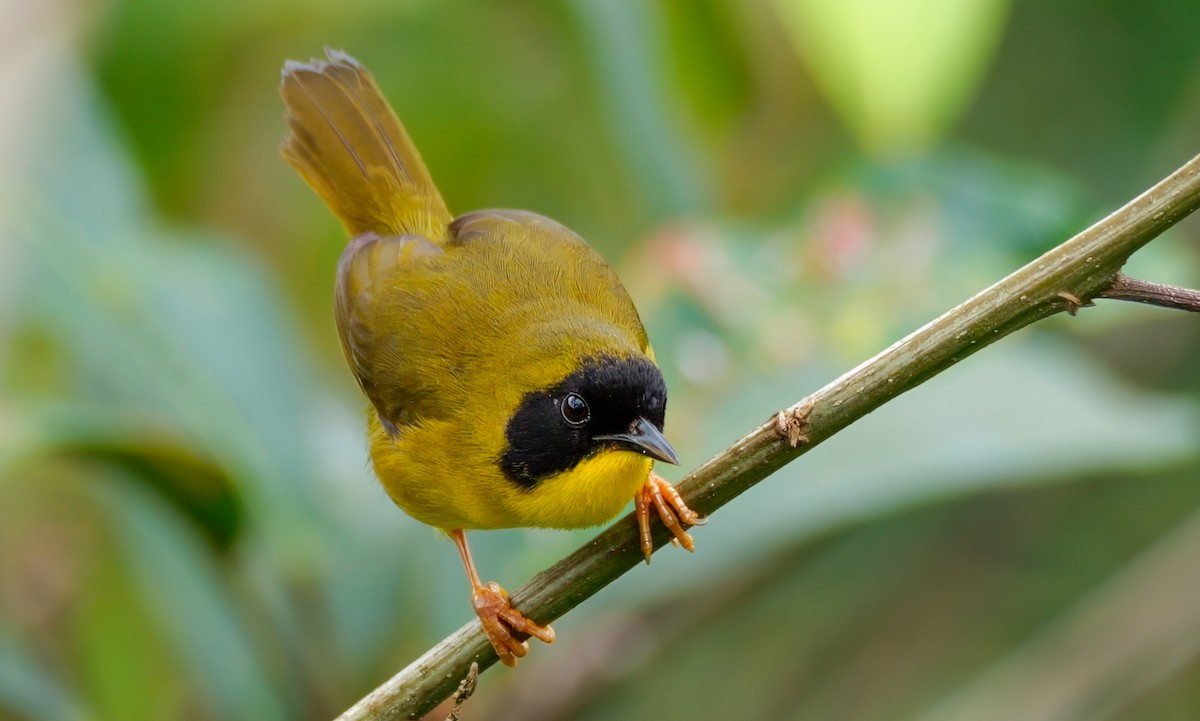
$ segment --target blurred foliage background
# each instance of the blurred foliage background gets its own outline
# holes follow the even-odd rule
[[[4,0],[0,5],[0,659],[0,717],[16,719],[329,719],[470,617],[467,586],[452,546],[390,505],[366,466],[359,394],[341,360],[329,308],[334,265],[345,239],[332,216],[276,155],[284,124],[275,86],[280,63],[342,47],[370,66],[413,134],[452,209],[528,207],[572,225],[618,266],[648,326],[672,389],[668,433],[688,465],[704,460],[765,418],[1114,208],[1200,150],[1200,7],[1190,0],[977,0],[563,0],[549,3],[385,1]],[[1200,322],[1183,314],[1105,301],[1076,318],[1056,317],[991,348],[875,413],[740,498],[698,532],[695,556],[667,550],[555,625],[561,640],[509,671],[487,673],[466,711],[474,719],[1185,719],[1200,712]],[[474,536],[481,572],[514,588],[590,535],[517,529]],[[1137,254],[1130,273],[1162,282],[1200,285],[1200,227],[1193,219]]]

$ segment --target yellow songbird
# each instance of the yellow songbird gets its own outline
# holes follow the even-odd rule
[[[336,322],[345,356],[367,399],[370,454],[377,475],[392,500],[415,519],[445,531],[456,542],[471,584],[473,606],[501,661],[511,666],[529,650],[524,635],[552,642],[553,631],[516,611],[499,585],[480,581],[465,539],[465,530],[517,527],[581,528],[613,519],[633,497],[647,562],[653,549],[648,522],[652,507],[684,548],[693,549],[686,527],[703,523],[671,485],[651,472],[653,461],[679,462],[662,433],[668,392],[636,310],[612,268],[575,233],[553,220],[525,211],[483,210],[452,217],[409,136],[364,67],[345,53],[327,50],[327,60],[284,64],[280,89],[290,130],[280,152],[341,220],[352,239],[341,256],[336,277]]]

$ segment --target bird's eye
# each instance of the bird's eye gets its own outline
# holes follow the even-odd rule
[[[565,420],[572,424],[577,425],[586,422],[590,416],[590,410],[586,401],[579,394],[571,392],[567,395],[562,402],[561,407],[561,412]]]

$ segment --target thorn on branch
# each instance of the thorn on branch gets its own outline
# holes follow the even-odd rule
[[[1200,312],[1200,291],[1144,281],[1119,273],[1113,277],[1110,286],[1096,294],[1094,298],[1105,298],[1143,303],[1192,312]]]
[[[451,698],[454,706],[446,718],[446,721],[459,721],[462,711],[462,706],[470,697],[473,693],[476,687],[480,670],[477,662],[472,662],[468,673],[460,683],[457,689]]]
[[[810,397],[798,405],[786,410],[779,411],[776,417],[776,430],[781,437],[787,440],[790,446],[794,448],[801,443],[807,443],[809,439],[807,432],[811,415],[815,406],[815,401]]]
[[[1070,316],[1075,316],[1080,308],[1085,307],[1093,307],[1095,303],[1090,300],[1084,301],[1074,294],[1068,291],[1061,291],[1055,295],[1066,302],[1066,310]]]

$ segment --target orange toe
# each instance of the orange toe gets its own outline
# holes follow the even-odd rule
[[[494,581],[473,589],[472,605],[479,618],[484,631],[495,650],[501,662],[510,667],[516,667],[518,659],[527,656],[529,645],[522,637],[534,637],[546,643],[552,643],[556,636],[549,626],[536,623],[513,607],[507,593]]]
[[[652,506],[662,522],[672,534],[672,543],[689,551],[694,551],[694,542],[690,534],[686,532],[685,528],[704,524],[708,521],[688,507],[675,487],[654,473],[650,473],[646,482],[635,496],[635,511],[638,522],[641,545],[647,564],[654,549],[650,526],[650,510]]]

